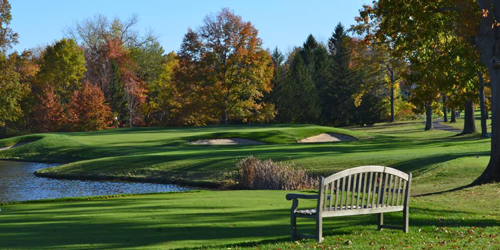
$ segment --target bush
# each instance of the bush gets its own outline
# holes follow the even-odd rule
[[[292,190],[317,188],[318,180],[308,176],[305,170],[295,167],[293,163],[289,162],[282,162],[278,163],[268,160],[263,161],[252,156],[250,156],[238,162],[239,171],[238,184],[240,188],[247,189],[260,189],[283,190]]]

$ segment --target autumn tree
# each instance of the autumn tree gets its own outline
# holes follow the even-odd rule
[[[71,130],[76,131],[93,131],[106,129],[111,127],[113,120],[110,108],[106,102],[104,95],[100,88],[88,82],[85,82],[80,90],[75,90],[73,94],[67,110],[67,122]]]
[[[41,92],[37,96],[37,104],[34,109],[33,114],[33,121],[34,131],[39,132],[47,132],[58,131],[63,130],[63,126],[66,120],[66,116],[63,107],[61,106],[61,102],[60,97],[56,93],[53,86],[49,85],[43,85]]]
[[[467,53],[475,50],[471,38],[470,29],[474,30],[475,20],[474,13],[470,9],[472,2],[459,0],[446,2],[440,1],[427,1],[416,3],[411,2],[397,3],[385,0],[378,0],[373,6],[365,5],[357,19],[358,23],[355,27],[356,30],[361,31],[371,40],[390,45],[392,54],[398,56],[419,58],[420,63],[428,63],[425,70],[430,71],[425,74],[435,74],[429,78],[439,79],[439,83],[424,83],[437,85],[436,90],[440,89],[442,94],[448,95],[445,91],[452,86],[451,82],[457,82],[453,77],[466,80],[457,83],[470,92],[477,91],[477,78],[468,73],[472,70],[477,70],[477,53]],[[467,124],[473,124],[471,109],[467,109]],[[456,5],[458,9],[464,10],[460,15],[456,13],[454,8],[447,7]],[[467,72],[467,78],[462,74],[446,74],[453,71],[458,72]],[[464,126],[464,133],[475,132]],[[475,85],[468,84],[472,78],[476,79]],[[469,28],[454,28],[463,24]],[[468,107],[474,100],[467,100]],[[471,64],[464,64],[459,62],[474,62]]]
[[[17,42],[18,35],[11,29],[10,24],[12,17],[10,12],[11,8],[10,3],[6,0],[1,0],[0,3],[0,128],[4,128],[7,122],[17,121],[23,115],[20,103],[27,91],[26,86],[20,82],[20,76],[16,70],[12,58],[9,59],[5,53],[9,49]]]
[[[87,70],[85,79],[100,87],[114,112],[117,116],[121,124],[127,124],[131,126],[141,125],[145,121],[141,109],[145,101],[148,82],[153,78],[157,78],[162,66],[157,60],[157,56],[163,57],[163,51],[152,32],[148,32],[143,37],[136,28],[139,19],[135,14],[126,20],[114,19],[110,21],[105,16],[97,14],[91,17],[76,23],[65,31],[65,36],[75,40],[84,48]]]
[[[22,84],[20,81],[20,76],[18,72],[16,72],[14,63],[2,53],[0,53],[0,128],[5,126],[7,122],[12,122],[17,120],[23,116],[21,105],[21,101],[28,92],[29,88],[26,84]]]
[[[119,113],[121,119],[126,119],[128,124],[130,127],[140,125],[143,123],[143,117],[140,111],[145,101],[147,90],[145,83],[137,76],[136,71],[137,63],[131,59],[130,52],[123,45],[121,40],[109,38],[103,48],[105,56],[109,61],[112,68],[111,67],[110,79],[105,79],[109,81],[107,85],[109,94],[111,101],[111,105],[114,111]]]
[[[258,30],[249,22],[243,21],[241,17],[236,15],[228,9],[224,9],[216,15],[206,17],[203,25],[195,31],[188,30],[179,54],[180,65],[179,69],[189,69],[189,72],[182,72],[188,76],[179,76],[185,79],[190,78],[193,82],[189,83],[183,82],[195,88],[199,99],[206,101],[202,104],[208,110],[207,121],[214,121],[218,120],[225,125],[230,121],[241,121],[245,122],[254,119],[258,121],[265,121],[274,117],[274,109],[271,104],[262,101],[264,93],[270,92],[272,88],[270,83],[272,76],[272,70],[271,57],[267,51],[262,48],[262,41],[258,36]]]
[[[353,39],[350,43],[351,47],[351,58],[350,67],[354,70],[361,80],[355,95],[354,100],[355,108],[352,122],[361,126],[368,125],[372,125],[378,122],[387,121],[387,117],[395,118],[396,90],[399,90],[399,68],[395,67],[394,60],[389,59],[382,48],[369,45],[362,40],[357,39]]]
[[[18,39],[18,34],[14,32],[10,26],[10,23],[12,19],[11,11],[11,6],[8,0],[0,0],[0,49],[2,53],[5,53],[8,49],[12,48],[13,45],[17,43]]]
[[[481,184],[500,180],[500,135],[497,129],[500,125],[500,112],[497,108],[500,101],[498,84],[500,83],[500,73],[498,49],[500,43],[498,37],[499,27],[496,20],[500,17],[500,9],[492,7],[499,4],[499,0],[481,0],[477,1],[467,0],[404,2],[397,2],[386,0],[380,0],[373,6],[366,6],[360,13],[360,18],[364,23],[368,23],[375,18],[380,21],[372,34],[381,34],[380,38],[392,40],[399,51],[413,51],[415,47],[419,47],[422,42],[434,41],[442,44],[449,45],[448,41],[456,41],[459,45],[460,51],[477,52],[468,54],[477,57],[473,59],[462,55],[461,60],[472,62],[476,62],[479,55],[482,63],[487,67],[490,76],[492,96],[492,108],[493,112],[492,123],[491,157],[487,168],[472,184]]]
[[[143,109],[146,125],[161,125],[165,126],[177,124],[176,118],[181,110],[181,106],[178,92],[174,84],[174,70],[178,65],[178,56],[172,52],[166,56],[165,60],[160,63],[161,68],[158,76],[147,81],[147,95]]]
[[[12,65],[14,70],[19,76],[19,85],[17,85],[19,89],[18,103],[22,114],[16,121],[11,121],[6,123],[12,133],[21,132],[26,132],[30,130],[30,116],[32,112],[35,101],[33,90],[36,79],[36,76],[39,69],[39,58],[35,56],[33,50],[28,50],[19,54],[16,52],[9,55],[9,60]],[[1,95],[5,97],[16,93],[16,91],[9,90],[6,88],[6,93]],[[17,100],[11,97],[10,100]],[[15,112],[10,113],[15,115]],[[6,73],[1,75],[7,75]]]
[[[41,61],[40,70],[37,76],[38,85],[51,85],[58,95],[60,95],[62,103],[67,103],[70,101],[73,91],[78,89],[81,87],[81,83],[86,71],[84,53],[83,49],[78,46],[74,40],[70,39],[62,39],[53,45],[46,48]]]

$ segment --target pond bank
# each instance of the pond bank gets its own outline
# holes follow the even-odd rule
[[[70,197],[93,196],[144,193],[157,193],[183,191],[188,191],[194,188],[170,184],[142,183],[107,181],[83,180],[74,180],[45,178],[37,177],[33,173],[38,170],[47,168],[55,165],[48,165],[44,163],[40,163],[13,161],[6,161],[0,160],[0,203],[20,201],[65,198]]]

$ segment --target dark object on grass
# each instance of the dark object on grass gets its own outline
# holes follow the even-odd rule
[[[409,205],[410,191],[412,175],[400,171],[392,168],[380,166],[364,166],[345,170],[325,178],[321,177],[319,184],[319,188],[318,195],[290,194],[285,195],[287,200],[293,200],[291,211],[291,238],[292,242],[296,238],[310,238],[315,239],[320,243],[322,240],[322,218],[331,217],[370,214],[378,214],[378,229],[386,228],[403,230],[404,232],[408,232],[409,224]],[[302,235],[296,233],[296,217],[310,218],[316,220],[316,235]],[[383,214],[387,212],[398,212],[403,211],[403,227],[384,225],[383,220]],[[298,210],[299,199],[317,199],[317,207],[314,209],[302,210]]]

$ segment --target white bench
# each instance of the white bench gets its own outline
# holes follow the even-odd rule
[[[412,175],[392,168],[380,166],[363,166],[342,171],[330,176],[326,178],[321,177],[319,184],[319,190],[317,195],[291,194],[286,195],[286,200],[293,200],[291,211],[291,237],[292,241],[296,238],[312,238],[320,242],[322,241],[322,224],[323,218],[345,216],[369,214],[378,214],[378,229],[387,228],[400,229],[408,233],[409,221],[409,203]],[[316,220],[316,235],[311,235],[297,234],[296,217],[311,218]],[[403,227],[383,225],[383,214],[389,212],[399,212],[403,211]],[[317,204],[316,209],[298,210],[299,199],[317,199]]]

